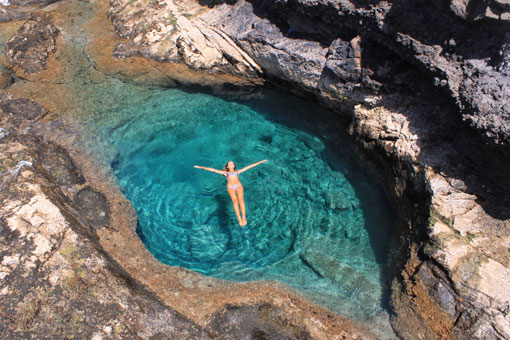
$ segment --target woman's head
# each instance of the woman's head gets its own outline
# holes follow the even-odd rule
[[[232,171],[236,169],[236,164],[232,161],[228,161],[224,167],[224,171]]]

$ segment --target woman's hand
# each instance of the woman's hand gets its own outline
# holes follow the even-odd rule
[[[194,168],[199,168],[199,169],[204,167],[196,165],[195,165],[194,164]]]

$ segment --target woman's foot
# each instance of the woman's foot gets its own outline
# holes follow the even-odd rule
[[[247,221],[245,217],[244,219],[240,225],[242,226],[246,226],[247,225]]]
[[[240,226],[243,226],[243,222],[245,222],[240,218],[238,218],[238,222]]]

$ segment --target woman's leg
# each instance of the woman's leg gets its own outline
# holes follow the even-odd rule
[[[236,195],[236,191],[233,189],[229,187],[227,187],[227,190],[232,200],[234,209],[240,225],[242,226],[243,221],[241,218],[239,208],[239,203]]]
[[[244,223],[240,224],[243,226],[247,224],[246,217],[246,212],[244,198],[244,189],[242,185],[240,185],[237,189],[236,191],[239,203],[242,216],[242,222]]]

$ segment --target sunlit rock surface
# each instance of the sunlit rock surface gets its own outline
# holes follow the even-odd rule
[[[223,71],[253,78],[263,77],[298,94],[313,96],[329,108],[342,109],[351,121],[350,132],[373,158],[380,157],[403,214],[410,230],[403,231],[402,272],[393,290],[394,327],[403,339],[510,339],[509,320],[509,191],[509,90],[508,4],[504,1],[337,1],[325,3],[309,1],[249,2],[202,6],[194,1],[111,1],[108,14],[123,40],[115,49],[91,40],[88,52],[98,60],[94,68],[143,83],[157,77],[157,84],[201,83],[194,73],[147,62],[141,56],[164,62],[180,62],[224,77]],[[155,264],[135,261],[146,258],[140,244],[118,250],[115,245],[133,242],[137,235],[106,228],[104,204],[82,212],[104,214],[92,222],[72,207],[73,195],[88,187],[75,168],[71,170],[65,155],[46,165],[35,150],[58,150],[58,146],[39,148],[48,141],[14,136],[28,123],[45,118],[44,109],[33,111],[33,100],[3,96],[1,100],[1,125],[10,135],[1,139],[2,179],[22,161],[33,162],[33,167],[23,165],[18,176],[9,177],[2,192],[1,310],[12,317],[1,319],[11,339],[47,333],[67,335],[59,322],[75,323],[76,334],[118,337],[157,337],[161,324],[173,324],[191,339],[210,338],[223,315],[256,314],[253,308],[224,307],[210,296],[219,296],[232,287],[218,287],[205,299],[194,294],[211,282],[186,272],[169,273]],[[47,101],[48,107],[64,107],[71,94],[59,86],[73,78],[70,74],[48,65],[60,51],[53,28],[48,36],[27,35],[34,47],[14,44],[25,20],[31,15],[11,1],[8,7],[0,7],[0,22],[14,23],[0,33],[14,39],[11,47],[3,46],[8,66],[19,65],[2,72],[2,87]],[[303,322],[313,337],[333,339],[322,320],[307,317],[293,318],[284,296],[273,301],[288,314],[293,328],[280,337],[298,334]],[[273,315],[274,307],[266,308],[261,298],[269,291],[249,286],[244,291],[258,296],[249,302],[230,297],[233,304],[259,305],[259,315]],[[110,209],[114,197],[95,186],[85,198],[105,196]],[[25,75],[24,63],[33,83],[19,86],[11,80]],[[171,291],[153,288],[177,277]],[[97,223],[100,243],[93,241],[91,223]],[[336,329],[335,335],[355,338],[357,331],[342,333]],[[111,225],[122,213],[108,210]],[[34,53],[35,67],[22,57]],[[130,284],[133,277],[151,292]],[[206,318],[221,308],[221,312],[208,324]],[[231,334],[247,334],[230,324]],[[40,87],[41,74],[51,81]],[[103,305],[114,304],[107,312],[100,312]],[[104,15],[94,23],[106,25]],[[163,329],[160,334],[172,334],[173,329]],[[162,301],[174,301],[169,310]],[[193,321],[177,316],[177,310]],[[16,107],[25,117],[12,113]],[[67,244],[77,251],[66,251]]]
[[[394,290],[393,304],[396,315],[393,325],[404,339],[411,339],[419,335],[427,339],[436,339],[449,336],[455,339],[504,339],[508,337],[508,322],[506,308],[510,300],[507,287],[510,278],[509,229],[510,224],[508,208],[508,180],[498,167],[508,168],[508,163],[492,159],[491,163],[482,165],[475,163],[491,151],[481,147],[480,141],[473,135],[458,135],[457,139],[452,140],[443,135],[444,131],[437,129],[438,124],[448,127],[448,117],[438,120],[433,103],[411,104],[403,106],[387,103],[387,107],[367,109],[359,106],[355,109],[351,133],[369,148],[374,148],[397,160],[395,172],[401,174],[396,180],[397,195],[430,195],[429,210],[421,217],[417,212],[413,217],[416,226],[421,226],[422,230],[415,230],[423,240],[417,244],[422,248],[409,251],[411,255],[403,272],[404,283],[401,289]]]

